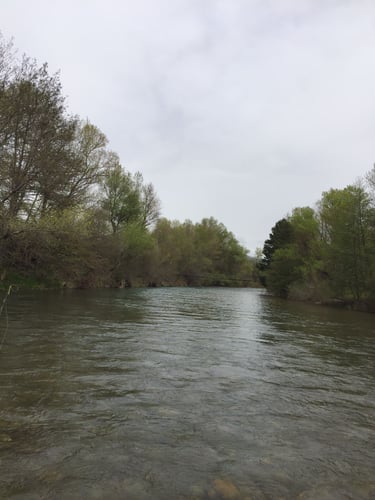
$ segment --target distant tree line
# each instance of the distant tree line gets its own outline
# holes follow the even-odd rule
[[[223,225],[211,218],[195,224],[188,221],[181,223],[160,219],[160,202],[153,185],[144,181],[142,174],[129,172],[124,169],[117,154],[109,149],[106,136],[94,124],[68,113],[58,74],[50,75],[46,64],[40,66],[28,57],[17,58],[12,43],[5,41],[0,33],[0,283],[18,282],[31,285],[84,287],[105,286],[129,286],[133,284],[242,285],[255,283],[257,272],[246,251]]]
[[[290,215],[279,220],[272,229],[271,234],[264,244],[262,257],[258,263],[263,283],[272,292],[278,296],[332,303],[341,303],[368,310],[375,310],[375,167],[363,179],[342,189],[331,189],[323,194],[315,210],[309,207],[295,208]]]

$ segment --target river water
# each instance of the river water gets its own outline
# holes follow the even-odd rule
[[[8,314],[0,318],[0,431],[0,499],[221,499],[375,499],[375,316],[275,300],[256,289],[163,288],[159,289],[76,290],[15,293],[8,299]]]

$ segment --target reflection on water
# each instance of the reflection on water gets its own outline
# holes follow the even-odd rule
[[[160,289],[44,292],[13,295],[9,304],[9,332],[0,354],[0,497],[16,499],[54,498],[59,499],[180,499],[236,498],[251,499],[374,498],[375,430],[374,316],[283,302],[267,297],[257,289]]]

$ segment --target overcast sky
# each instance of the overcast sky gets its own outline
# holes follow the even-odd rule
[[[40,0],[0,0],[0,29],[6,39],[13,37],[18,50],[49,64],[50,72],[59,71],[70,111],[90,120],[107,135],[111,149],[119,153],[123,166],[131,171],[141,171],[146,181],[153,183],[161,199],[163,215],[170,219],[198,221],[211,215],[225,224],[252,253],[263,244],[275,222],[297,206],[313,206],[325,189],[344,187],[369,171],[375,161],[375,3],[371,0]]]

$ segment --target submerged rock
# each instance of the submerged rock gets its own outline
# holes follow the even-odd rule
[[[239,489],[230,481],[221,479],[217,479],[213,482],[213,486],[208,493],[209,499],[216,500],[237,500],[241,498]]]

